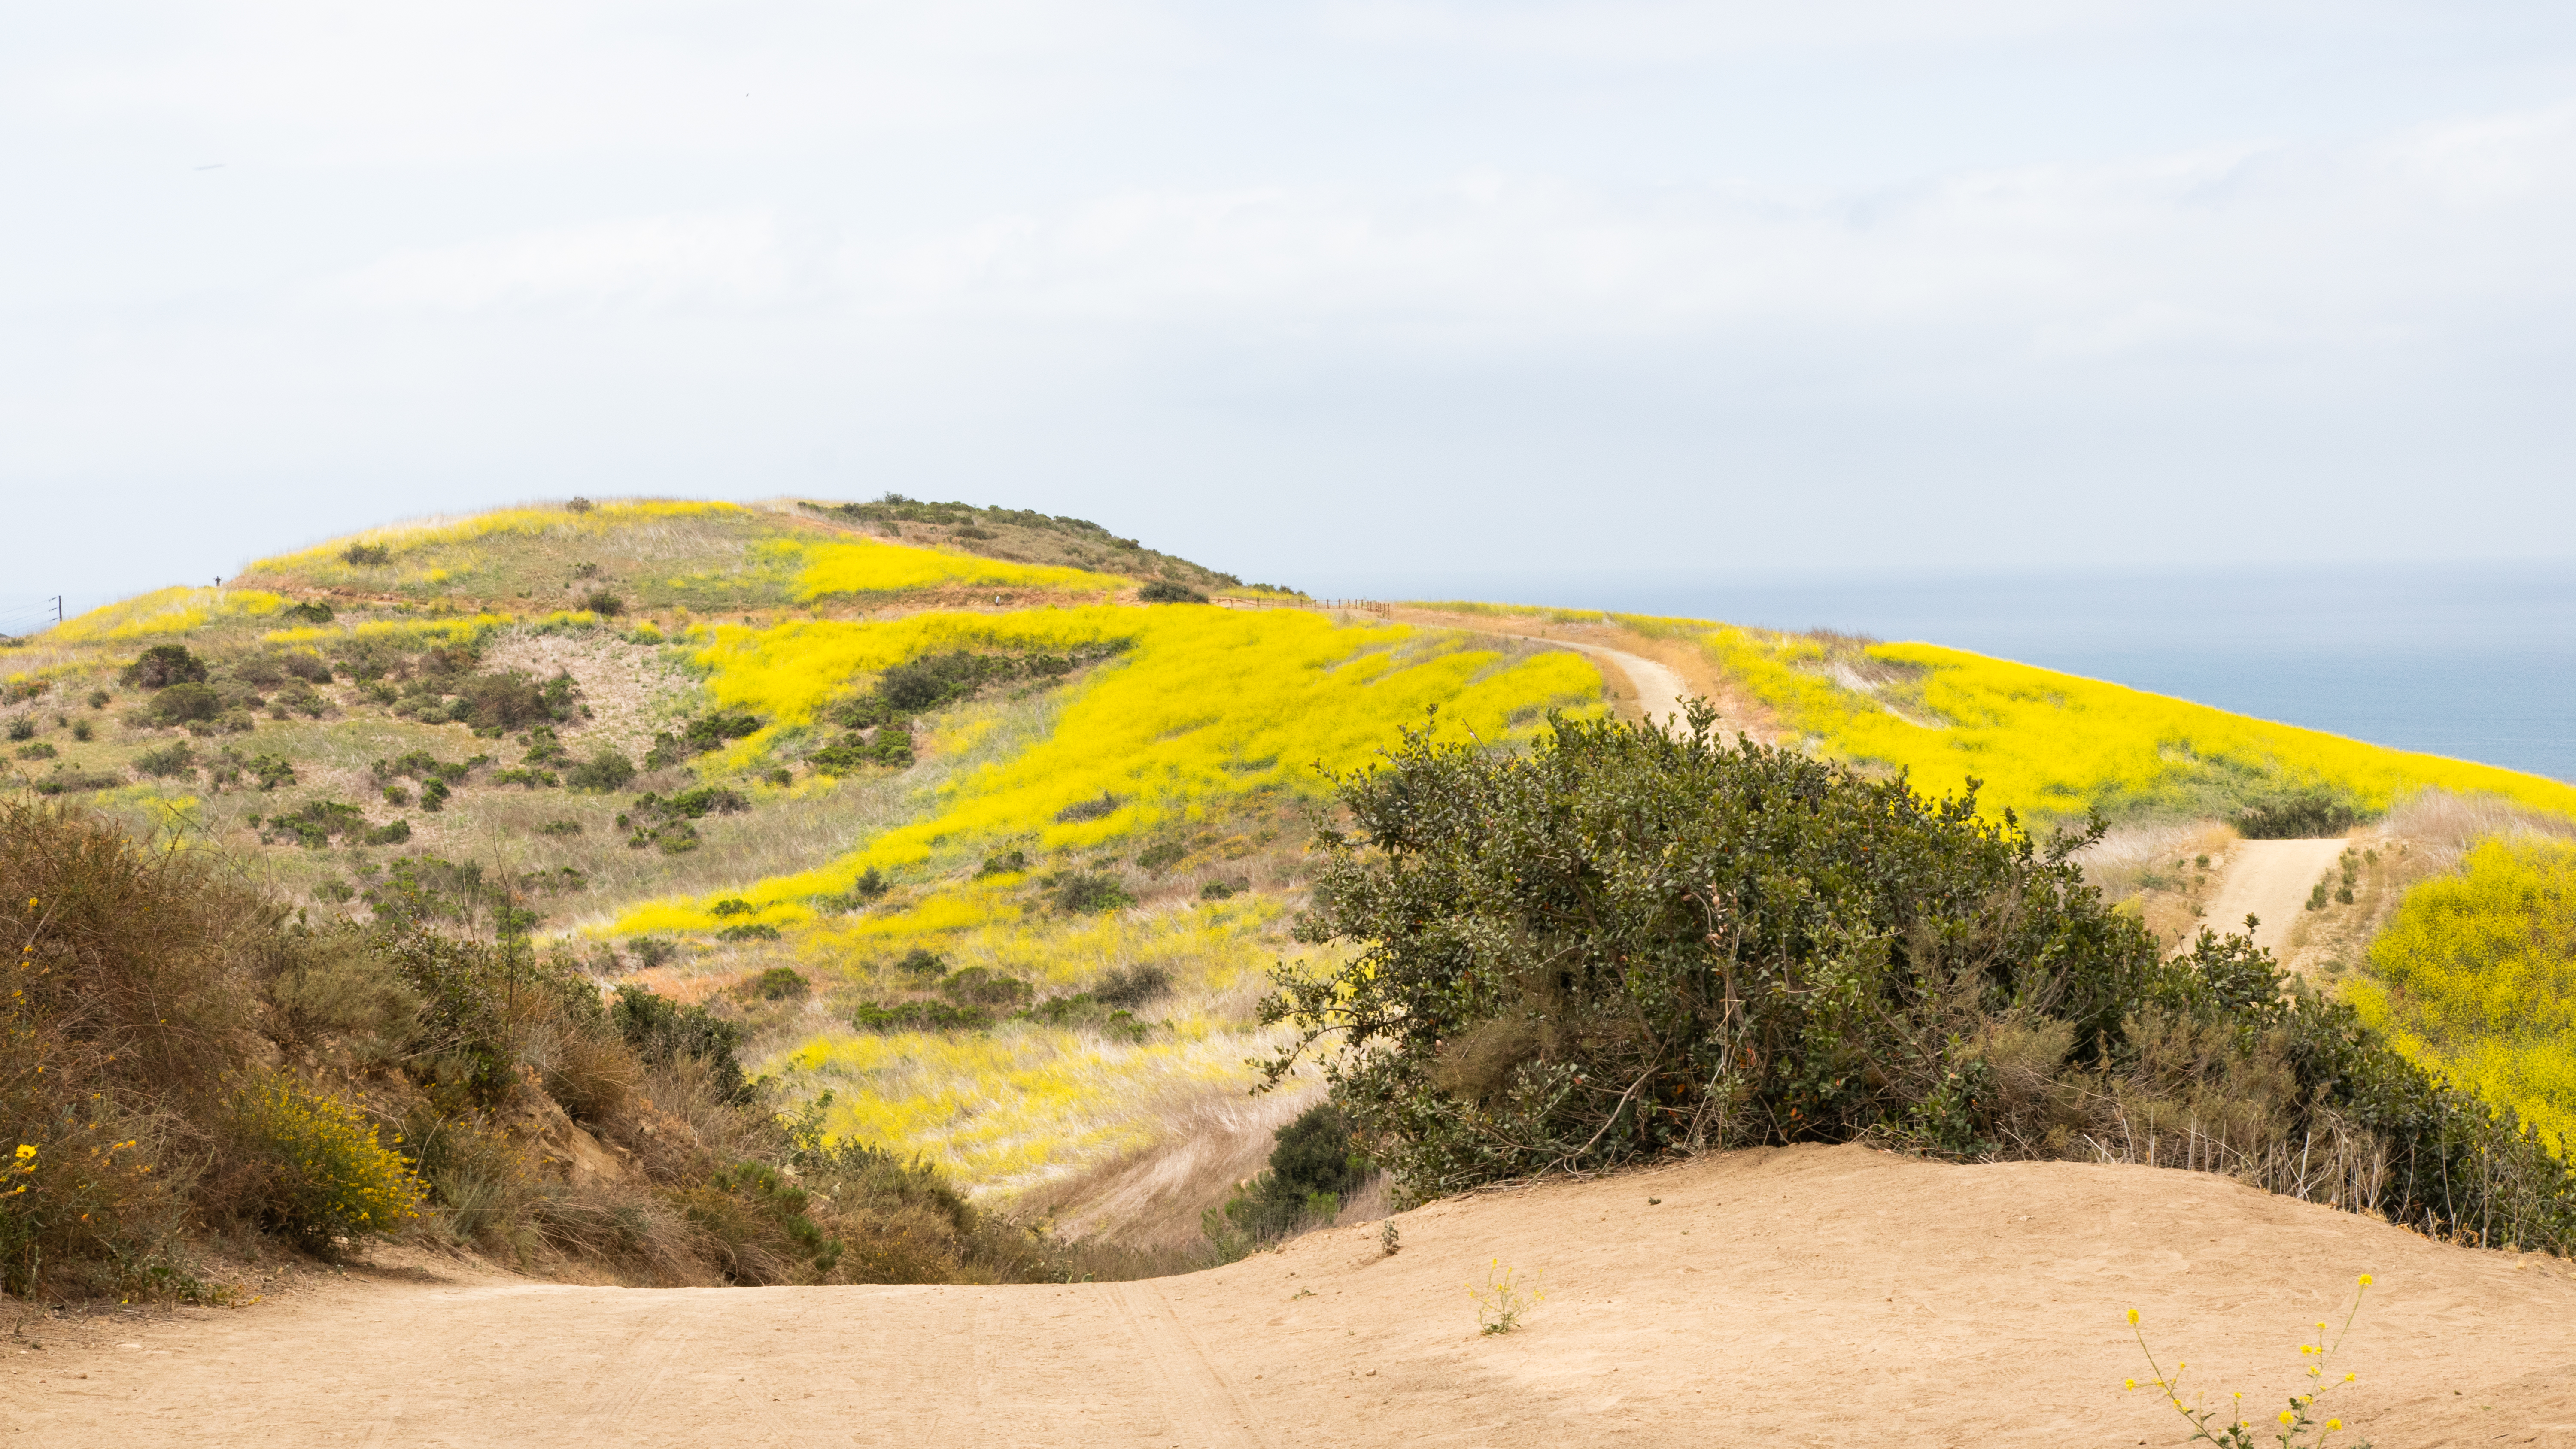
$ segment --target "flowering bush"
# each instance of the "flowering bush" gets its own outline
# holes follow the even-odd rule
[[[348,1104],[303,1090],[287,1076],[270,1076],[247,1083],[236,1096],[235,1110],[245,1146],[267,1166],[266,1214],[276,1227],[311,1247],[331,1247],[335,1240],[389,1235],[420,1214],[423,1186],[400,1154],[381,1142],[367,1116]]]

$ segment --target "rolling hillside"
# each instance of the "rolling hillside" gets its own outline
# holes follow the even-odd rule
[[[1600,709],[1602,678],[1580,655],[1542,645],[1291,608],[1228,608],[1186,600],[1214,588],[1220,604],[1297,602],[1071,519],[897,500],[859,505],[580,502],[388,528],[257,562],[219,589],[169,589],[92,612],[2,655],[10,788],[93,805],[147,833],[217,848],[313,917],[367,916],[394,900],[482,938],[515,935],[590,979],[699,1003],[748,1032],[745,1062],[805,1101],[831,1092],[824,1130],[921,1153],[977,1189],[1019,1190],[1129,1161],[1242,1095],[1261,1039],[1251,1009],[1297,903],[1311,810],[1328,781],[1437,706],[1440,732],[1503,742],[1555,709]]]
[[[1198,1209],[1258,1165],[1270,1132],[1315,1086],[1247,1104],[1248,1061],[1269,1047],[1254,1008],[1304,897],[1306,848],[1332,775],[1364,764],[1405,725],[1506,744],[1545,716],[1708,696],[1735,730],[1950,790],[1980,778],[1983,806],[2051,823],[2100,809],[2119,826],[2090,856],[2092,879],[2177,946],[2211,919],[2248,833],[2337,834],[2357,820],[2384,822],[2327,870],[2308,915],[2265,931],[2323,982],[2372,981],[2364,948],[2407,890],[2469,849],[2386,824],[2392,806],[2446,791],[2560,819],[2576,790],[2491,767],[2404,753],[1932,646],[1757,633],[1703,622],[1453,604],[1347,616],[1154,550],[1078,519],[894,498],[864,503],[581,502],[390,527],[257,562],[219,589],[168,589],[95,611],[0,654],[8,790],[90,804],[144,833],[217,850],[317,921],[401,907],[482,939],[525,939],[564,971],[701,1005],[746,1036],[745,1060],[828,1135],[923,1155],[979,1194],[1056,1215],[1072,1231],[1194,1242]],[[2556,1124],[2576,1103],[2554,1075],[2524,1073],[2524,1110]],[[2374,984],[2363,998],[2388,1020],[2407,1005]]]

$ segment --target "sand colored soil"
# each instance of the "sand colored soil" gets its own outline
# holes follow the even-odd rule
[[[2351,843],[2343,837],[2315,839],[2247,840],[2231,845],[2219,885],[2206,911],[2207,924],[2222,933],[2242,931],[2244,918],[2251,913],[2261,922],[2253,933],[2255,944],[2281,955],[2317,880],[2334,867],[2341,852]]]
[[[41,1325],[51,1341],[0,1364],[11,1443],[51,1445],[889,1445],[1337,1446],[1360,1445],[2129,1445],[2180,1443],[2172,1412],[2119,1386],[2141,1370],[2121,1312],[2138,1307],[2157,1345],[2189,1361],[2196,1399],[2270,1405],[2296,1381],[2297,1345],[2367,1271],[2378,1280],[2340,1364],[2360,1373],[2338,1408],[2381,1445],[2576,1444],[2576,1283],[2560,1261],[2467,1250],[2202,1174],[2062,1163],[1958,1167],[1845,1147],[1743,1152],[1613,1178],[1447,1200],[1398,1217],[1402,1251],[1382,1256],[1376,1226],[1330,1230],[1222,1270],[1138,1284],[667,1291],[551,1286],[454,1274],[446,1281],[356,1280],[240,1309]],[[1465,1286],[1496,1258],[1542,1277],[1546,1296],[1515,1334],[1480,1337]]]

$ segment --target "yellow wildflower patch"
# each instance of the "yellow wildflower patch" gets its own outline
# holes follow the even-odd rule
[[[2549,810],[2576,815],[2576,787],[2497,767],[2381,747],[2315,730],[2257,720],[2191,702],[1958,650],[1917,643],[1872,646],[1863,655],[1889,677],[1876,682],[1840,668],[1813,639],[1721,627],[1702,636],[1712,659],[1776,711],[1783,724],[1853,761],[1903,768],[1929,794],[1956,792],[1970,776],[1983,781],[1982,805],[2044,815],[2079,816],[2089,809],[2159,808],[2217,813],[2236,791],[2261,782],[2318,783],[2347,791],[2363,809],[2383,809],[2401,794],[2425,787],[2495,795]]]
[[[802,603],[830,597],[896,593],[954,587],[984,587],[1079,592],[1113,591],[1128,586],[1127,579],[1072,568],[1016,564],[973,555],[862,540],[823,542],[781,540],[768,547],[794,554],[803,564],[796,577],[795,596]]]
[[[49,643],[87,643],[136,639],[158,635],[186,633],[221,618],[258,616],[276,612],[286,602],[280,595],[260,590],[178,586],[159,590],[98,608],[64,622],[49,634]]]
[[[2422,882],[2407,893],[2388,929],[2370,946],[2368,973],[2347,986],[2345,997],[2402,1052],[2490,1102],[2510,1106],[2564,1151],[2576,1134],[2576,844],[2534,838],[2490,839],[2473,848],[2459,872]]]
[[[1050,735],[1020,754],[949,779],[932,814],[878,836],[835,863],[741,888],[757,904],[842,892],[864,868],[909,866],[978,842],[1024,837],[1042,848],[1089,845],[1169,821],[1203,819],[1224,801],[1267,790],[1321,791],[1325,773],[1351,769],[1438,705],[1440,733],[1500,742],[1532,726],[1548,707],[1599,708],[1600,675],[1579,656],[1558,650],[1518,656],[1456,647],[1457,637],[1399,626],[1345,627],[1305,611],[1256,612],[1184,607],[1036,610],[997,615],[934,613],[891,622],[810,622],[763,629],[723,626],[697,655],[712,697],[790,723],[812,722],[826,701],[893,664],[929,651],[974,647],[1069,648],[1128,638],[1133,647],[1099,669],[1064,706]],[[674,929],[676,908],[664,902],[621,917],[618,931]],[[1067,807],[1108,796],[1115,807],[1093,819],[1058,820]]]

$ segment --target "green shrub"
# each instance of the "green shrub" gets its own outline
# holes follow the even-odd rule
[[[24,746],[15,752],[17,758],[32,761],[54,759],[58,753],[56,747],[46,741]]]
[[[103,689],[92,690],[85,701],[94,710],[104,709],[112,697],[109,692]]]
[[[2300,1142],[2359,1140],[2392,1170],[2340,1183],[2337,1199],[2440,1233],[2576,1248],[2576,1178],[2509,1114],[2447,1089],[2361,1027],[2351,1008],[2292,988],[2250,939],[2203,934],[2191,951],[2169,960],[2141,922],[2108,909],[2067,857],[2092,836],[2061,837],[2044,852],[2013,822],[1981,822],[1971,799],[1923,800],[1902,779],[1878,780],[1789,751],[1721,744],[1714,712],[1699,704],[1684,731],[1556,720],[1526,753],[1503,757],[1409,733],[1385,764],[1339,781],[1355,829],[1327,834],[1303,941],[1349,943],[1353,953],[1321,976],[1282,969],[1263,1018],[1301,1031],[1268,1068],[1274,1080],[1327,1033],[1342,1040],[1325,1073],[1365,1150],[1419,1193],[1556,1168],[1595,1168],[1666,1150],[1870,1137],[1958,1157],[2087,1155],[2121,1124],[2234,1114],[2231,1169],[2281,1184],[2303,1170]]]
[[[916,946],[907,951],[894,964],[894,970],[922,978],[938,978],[946,973],[944,958],[924,947]]]
[[[909,767],[915,758],[910,730],[898,723],[878,726],[872,739],[855,733],[845,734],[838,741],[815,752],[811,759],[812,766],[821,773],[838,776],[856,773],[861,767],[872,764],[894,768]]]
[[[614,618],[623,612],[624,602],[617,594],[605,589],[598,589],[588,594],[581,602],[583,609],[605,618]]]
[[[970,967],[947,976],[939,985],[940,993],[949,1000],[963,1006],[994,1008],[1014,1007],[1031,999],[1035,991],[1029,982],[981,967]]]
[[[1163,840],[1149,846],[1136,857],[1136,866],[1157,876],[1186,857],[1189,848],[1178,840]]]
[[[852,1022],[861,1030],[893,1032],[900,1031],[981,1030],[993,1024],[993,1014],[984,1008],[958,1005],[943,1001],[911,1001],[888,1005],[864,1001],[853,1009]]]
[[[336,616],[331,606],[319,601],[303,601],[287,607],[280,611],[280,619],[292,622],[315,626],[327,625],[333,622]]]
[[[1338,1108],[1326,1102],[1313,1107],[1274,1134],[1276,1144],[1264,1171],[1238,1189],[1221,1211],[1231,1234],[1213,1229],[1209,1234],[1222,1250],[1233,1240],[1259,1247],[1308,1228],[1330,1225],[1345,1200],[1374,1174],[1368,1160],[1354,1148],[1349,1128]]]
[[[495,733],[522,730],[538,724],[567,721],[575,717],[577,688],[567,670],[542,683],[519,669],[470,675],[459,683],[452,717],[481,731]]]
[[[323,848],[333,836],[361,835],[368,829],[362,813],[357,807],[340,801],[314,798],[292,812],[268,816],[263,823],[263,838],[277,844],[290,840],[307,848]]]
[[[719,940],[728,941],[761,940],[779,940],[782,934],[777,926],[764,923],[746,923],[721,928],[716,934]]]
[[[411,839],[412,831],[406,819],[398,819],[386,825],[365,830],[360,838],[362,844],[372,846],[407,843]]]
[[[763,1163],[745,1163],[711,1176],[705,1184],[675,1194],[689,1221],[705,1233],[717,1252],[719,1269],[729,1284],[762,1285],[821,1282],[830,1275],[844,1250],[841,1242],[825,1234],[807,1213],[812,1197]]]
[[[1072,914],[1097,914],[1133,905],[1135,898],[1115,876],[1104,873],[1078,872],[1067,876],[1055,887],[1055,899],[1059,909]]]
[[[34,782],[33,788],[38,795],[49,797],[107,789],[126,783],[121,775],[69,768],[58,763],[50,775]]]
[[[781,966],[766,969],[750,983],[753,994],[764,1000],[775,1001],[804,998],[811,993],[811,982],[792,968]]]
[[[1225,881],[1218,880],[1205,882],[1201,887],[1200,898],[1206,901],[1218,901],[1229,899],[1238,893],[1238,887]]]
[[[754,914],[759,909],[746,900],[738,897],[722,898],[709,907],[709,914],[719,917]]]
[[[1163,966],[1150,964],[1141,964],[1123,968],[1112,968],[1088,993],[1095,999],[1115,1008],[1136,1008],[1168,993],[1171,988],[1171,976]]]
[[[263,753],[251,756],[244,764],[255,779],[260,790],[269,791],[298,783],[297,773],[291,762],[275,754]]]
[[[1146,604],[1183,603],[1206,604],[1209,600],[1206,594],[1169,579],[1157,579],[1146,584],[1138,592],[1139,601]]]
[[[143,774],[156,778],[171,778],[194,773],[198,765],[196,753],[188,741],[182,740],[159,749],[142,752],[134,760],[134,767]]]
[[[390,563],[391,555],[389,548],[382,545],[351,544],[342,550],[341,557],[344,562],[352,566],[366,567],[381,566]]]
[[[674,1002],[639,986],[618,986],[609,1010],[609,1026],[646,1062],[667,1062],[684,1057],[697,1060],[706,1066],[719,1093],[727,1101],[748,1103],[757,1096],[735,1057],[745,1035],[741,1025],[711,1015],[702,1005]]]
[[[635,765],[615,748],[603,747],[588,760],[572,767],[565,775],[565,783],[577,792],[607,793],[622,789],[632,780],[637,772]]]
[[[162,725],[199,723],[215,720],[225,710],[225,700],[216,690],[202,683],[181,682],[165,686],[155,697],[145,715],[150,722]]]
[[[978,878],[1000,874],[1025,872],[1030,866],[1025,850],[1014,849],[985,858],[977,873]]]
[[[1100,797],[1075,803],[1056,812],[1054,818],[1057,823],[1077,823],[1104,818],[1115,812],[1124,802],[1113,794],[1104,791]]]
[[[94,724],[89,719],[83,718],[72,722],[70,730],[75,740],[84,743],[94,740],[96,733]]]
[[[37,732],[36,722],[31,715],[21,715],[11,719],[7,727],[7,737],[12,742],[32,740]]]
[[[262,1171],[257,1205],[267,1223],[309,1249],[328,1252],[342,1240],[389,1236],[420,1214],[423,1188],[402,1155],[383,1143],[365,1114],[347,1104],[307,1091],[280,1074],[248,1080],[235,1095],[233,1109],[243,1157]]]
[[[2349,798],[2324,785],[2288,788],[2247,803],[2231,816],[2231,822],[2244,837],[2253,839],[2327,838],[2345,834],[2360,820],[2360,812]]]
[[[120,673],[120,683],[125,686],[157,690],[181,683],[204,684],[208,678],[208,665],[181,644],[162,644],[145,649],[135,661]]]

